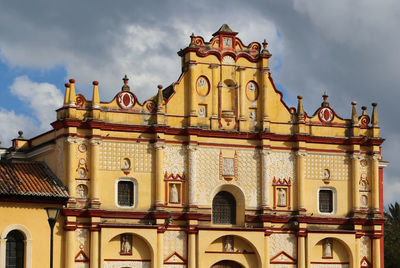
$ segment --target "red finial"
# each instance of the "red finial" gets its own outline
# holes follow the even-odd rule
[[[70,79],[69,80],[70,83],[75,83],[75,79],[72,78]]]
[[[70,87],[70,83],[65,83],[65,87],[68,88]]]
[[[97,86],[99,83],[98,81],[93,81],[92,84]]]

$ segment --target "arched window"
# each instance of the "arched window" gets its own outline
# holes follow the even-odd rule
[[[17,230],[12,230],[14,231],[9,232],[6,238],[7,242],[6,243],[6,268],[24,268],[24,237],[22,233],[21,232]]]
[[[214,197],[212,206],[213,222],[215,224],[236,224],[236,201],[233,195],[228,192],[224,191],[221,191]]]

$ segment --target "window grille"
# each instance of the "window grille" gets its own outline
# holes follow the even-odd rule
[[[327,213],[329,213],[333,212],[333,194],[331,190],[320,190],[319,193],[319,208],[320,212]]]
[[[236,201],[232,194],[229,194],[231,193],[225,191],[220,191],[215,197],[214,196],[212,209],[213,213],[213,223],[216,224],[236,224]]]
[[[133,187],[133,182],[129,181],[119,181],[118,184],[118,205],[123,206],[133,206],[133,192],[134,194]]]
[[[24,268],[24,237],[21,232],[17,230],[13,230],[7,235],[6,240],[7,240],[6,245],[6,268]]]

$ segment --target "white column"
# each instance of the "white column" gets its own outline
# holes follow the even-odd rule
[[[188,167],[189,176],[187,181],[188,183],[188,205],[190,206],[194,204],[196,202],[195,197],[195,192],[196,172],[196,156],[197,146],[195,145],[188,145],[188,151],[189,157],[188,155],[189,161],[189,169]]]
[[[261,168],[262,192],[262,206],[265,207],[270,207],[269,192],[268,170],[268,156],[273,152],[269,149],[262,149],[261,151],[260,149],[261,159]]]

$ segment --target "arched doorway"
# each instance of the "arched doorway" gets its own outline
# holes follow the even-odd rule
[[[240,264],[234,261],[228,260],[222,260],[212,266],[211,268],[242,268],[244,267]]]
[[[230,193],[226,191],[221,191],[214,197],[212,207],[212,216],[213,216],[212,220],[214,224],[236,224],[236,201],[233,195]]]
[[[17,230],[12,230],[14,231],[9,232],[6,238],[7,242],[6,243],[6,268],[24,268],[24,237],[22,233],[21,232]]]

